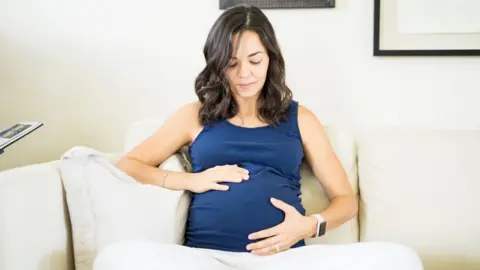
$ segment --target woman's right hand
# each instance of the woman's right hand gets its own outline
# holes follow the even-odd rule
[[[224,165],[220,166],[216,166],[199,173],[195,173],[191,180],[189,187],[189,191],[196,193],[202,193],[211,190],[216,190],[225,191],[230,188],[226,185],[222,185],[218,183],[223,182],[228,182],[239,183],[249,178],[249,174],[248,170],[242,168],[235,165]]]

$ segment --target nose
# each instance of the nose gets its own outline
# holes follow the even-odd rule
[[[249,65],[245,63],[240,63],[238,67],[237,73],[240,78],[245,78],[250,76],[251,72]]]

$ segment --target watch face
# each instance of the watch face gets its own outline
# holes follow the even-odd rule
[[[324,235],[326,230],[326,223],[324,220],[318,227],[317,235],[320,236]]]

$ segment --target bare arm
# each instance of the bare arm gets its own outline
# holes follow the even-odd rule
[[[158,168],[158,166],[182,147],[190,143],[193,137],[199,130],[198,113],[199,103],[190,103],[180,108],[151,136],[142,142],[124,156],[116,163],[116,167],[123,171],[141,183],[162,186],[169,189],[176,190],[188,190],[193,174],[189,173],[173,172],[168,172],[168,176],[165,178],[167,171]]]
[[[312,169],[314,174],[327,193],[330,200],[330,204],[325,210],[320,213],[327,221],[327,231],[336,228],[352,218],[357,214],[358,209],[357,200],[352,187],[342,166],[331,146],[323,126],[314,114],[309,110],[303,106],[299,106],[299,125],[300,131],[304,145],[306,159],[308,164]],[[316,230],[315,225],[312,225],[312,233]],[[311,224],[317,224],[314,219]]]

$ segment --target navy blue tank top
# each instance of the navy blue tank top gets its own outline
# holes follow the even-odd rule
[[[218,165],[235,164],[249,171],[249,179],[239,183],[221,183],[229,186],[229,191],[208,191],[204,193],[192,194],[191,203],[187,220],[184,245],[192,247],[213,249],[237,252],[247,252],[246,248],[248,244],[260,240],[248,240],[248,234],[275,226],[284,220],[284,212],[271,205],[270,198],[274,197],[291,205],[304,215],[305,211],[301,203],[300,194],[300,168],[304,155],[298,124],[298,103],[293,100],[288,110],[288,119],[280,122],[278,126],[273,125],[251,128],[237,126],[224,119],[206,125],[191,145],[189,149],[193,172],[200,172]],[[301,240],[292,247],[304,246],[305,242]]]

